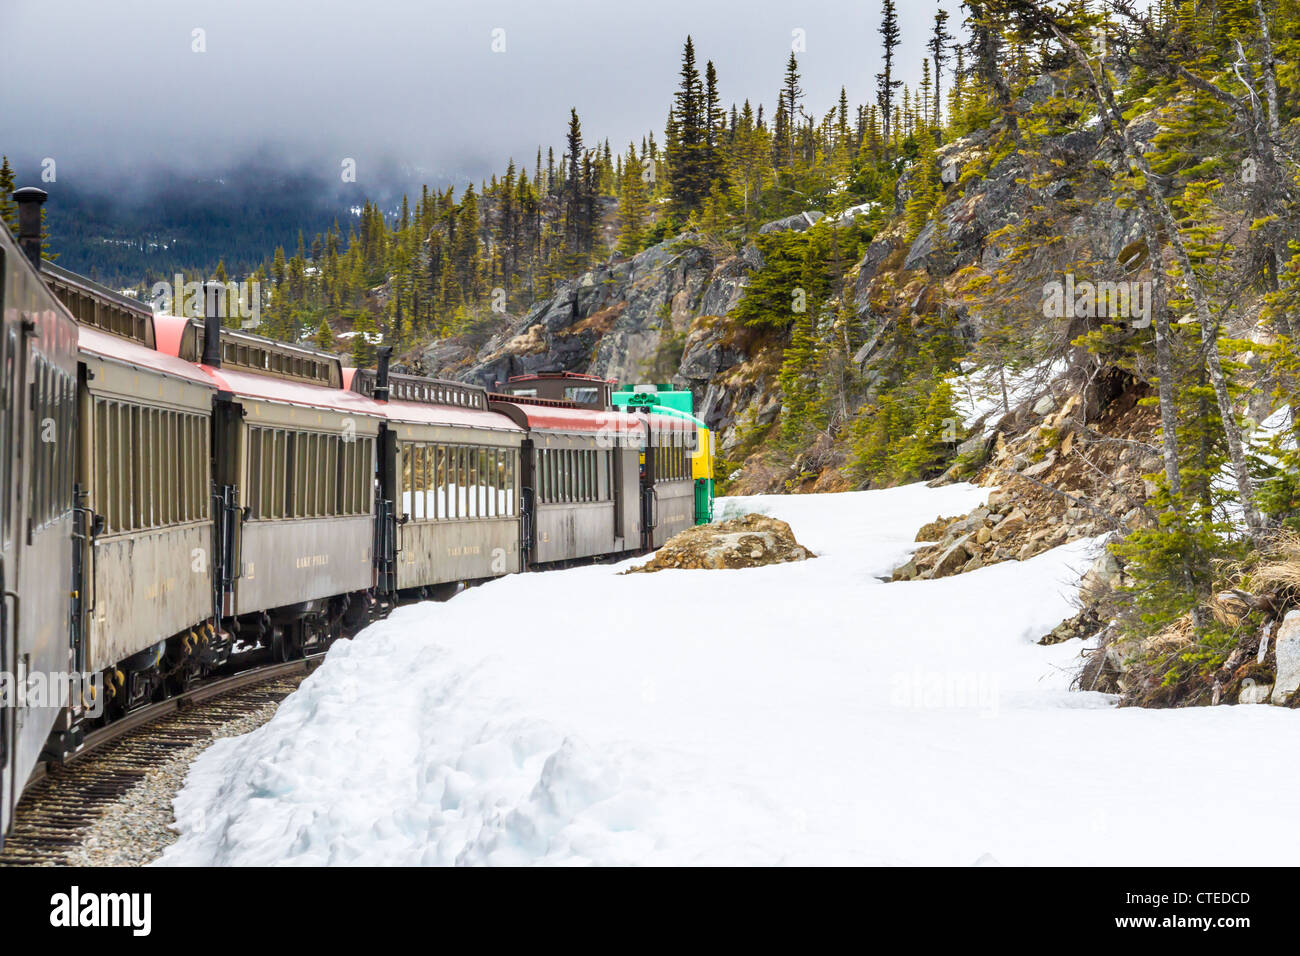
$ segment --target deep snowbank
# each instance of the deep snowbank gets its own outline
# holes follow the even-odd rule
[[[910,487],[881,492],[724,500],[725,514],[761,509],[787,521],[818,560],[735,571],[674,571],[619,577],[623,564],[515,577],[466,592],[447,603],[408,607],[339,646],[266,725],[245,737],[218,741],[195,765],[175,807],[182,836],[162,860],[172,864],[861,863],[1015,863],[1289,863],[1298,848],[1296,772],[1279,759],[1295,737],[1295,715],[1273,707],[1164,711],[1115,710],[1104,696],[1067,691],[1076,642],[1041,648],[1031,642],[1064,618],[1093,544],[1077,542],[1023,563],[1007,562],[954,578],[893,584],[878,580],[913,547],[910,539],[922,521],[969,510],[988,489]],[[1224,806],[1238,805],[1249,788],[1258,842],[1195,838]]]

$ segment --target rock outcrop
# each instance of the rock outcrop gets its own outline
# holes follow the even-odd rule
[[[723,569],[746,568],[805,560],[815,556],[796,540],[787,522],[761,515],[749,514],[737,518],[690,528],[671,537],[647,564],[630,569],[628,573],[660,571],[666,569]]]
[[[735,445],[742,416],[748,424],[770,425],[781,409],[776,377],[780,362],[780,343],[769,344],[776,354],[765,356],[748,335],[725,320],[743,296],[750,275],[764,263],[760,251],[751,243],[736,254],[714,247],[703,236],[687,233],[645,250],[630,259],[606,263],[559,287],[520,318],[504,317],[498,329],[483,341],[463,335],[429,344],[412,360],[418,371],[473,382],[490,388],[511,376],[542,371],[570,371],[607,377],[625,383],[670,381],[695,393],[697,414],[718,433],[719,447],[725,456]],[[822,215],[810,211],[768,224],[760,232],[803,231]]]

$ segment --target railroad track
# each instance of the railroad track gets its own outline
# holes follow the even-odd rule
[[[61,764],[39,766],[18,806],[13,827],[0,854],[0,865],[59,865],[68,863],[90,832],[121,799],[145,780],[149,773],[189,749],[208,744],[223,735],[219,729],[284,699],[325,659],[323,653],[284,663],[265,665],[234,675],[207,681],[177,696],[132,712],[112,724],[88,734],[81,750]]]

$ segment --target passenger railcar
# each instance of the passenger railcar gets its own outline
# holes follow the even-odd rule
[[[528,566],[547,566],[571,560],[618,554],[642,547],[643,525],[638,500],[638,460],[647,437],[642,421],[622,413],[578,407],[558,400],[504,395],[492,400],[490,407],[515,421],[528,435],[522,446],[522,474],[527,521],[522,531]]]
[[[142,323],[110,324],[102,308],[88,315],[78,331],[80,357],[78,486],[89,532],[75,543],[79,565],[85,569],[80,614],[85,646],[78,662],[80,671],[106,675],[102,691],[115,714],[153,698],[167,679],[180,689],[208,662],[216,633],[210,623],[214,612],[210,570],[213,527],[210,504],[210,418],[217,387],[194,365],[155,351],[153,319],[146,308]]]
[[[337,357],[220,326],[219,319],[157,318],[170,328],[159,340],[183,360],[197,363],[217,389],[212,414],[212,474],[217,579],[214,583],[218,618],[230,621],[234,636],[244,645],[268,645],[278,659],[285,659],[338,634],[344,621],[356,622],[368,613],[375,581],[374,538],[377,443],[384,410],[372,400],[343,388],[342,364]]]
[[[77,327],[72,315],[45,286],[40,275],[40,206],[46,194],[38,189],[18,190],[20,237],[16,243],[7,228],[0,228],[0,375],[0,545],[0,690],[5,698],[0,705],[0,834],[8,828],[17,799],[48,738],[64,718],[65,704],[55,677],[72,673],[75,635],[71,631],[73,584],[74,461],[77,365]]]
[[[387,518],[392,530],[383,536],[393,541],[391,558],[381,562],[380,575],[389,574],[388,589],[403,597],[444,596],[461,585],[520,571],[523,567],[521,554],[519,472],[524,429],[506,416],[489,409],[486,390],[461,383],[390,373],[384,367],[379,371],[345,369],[346,380],[352,389],[381,403],[385,416],[380,444],[381,523]]]
[[[672,536],[695,524],[695,488],[692,473],[692,458],[698,446],[698,433],[691,422],[682,419],[648,412],[633,416],[642,420],[647,433],[646,446],[641,465],[643,522],[648,532],[642,545],[646,550],[660,547]]]

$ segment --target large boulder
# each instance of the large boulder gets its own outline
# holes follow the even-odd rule
[[[1291,610],[1285,616],[1279,626],[1275,640],[1276,668],[1276,677],[1271,699],[1274,704],[1285,704],[1290,696],[1300,687],[1300,611]]]
[[[670,538],[647,564],[633,568],[629,572],[650,572],[667,569],[722,569],[745,568],[804,560],[815,556],[810,551],[798,543],[787,522],[761,515],[749,514],[741,517],[687,529]]]

